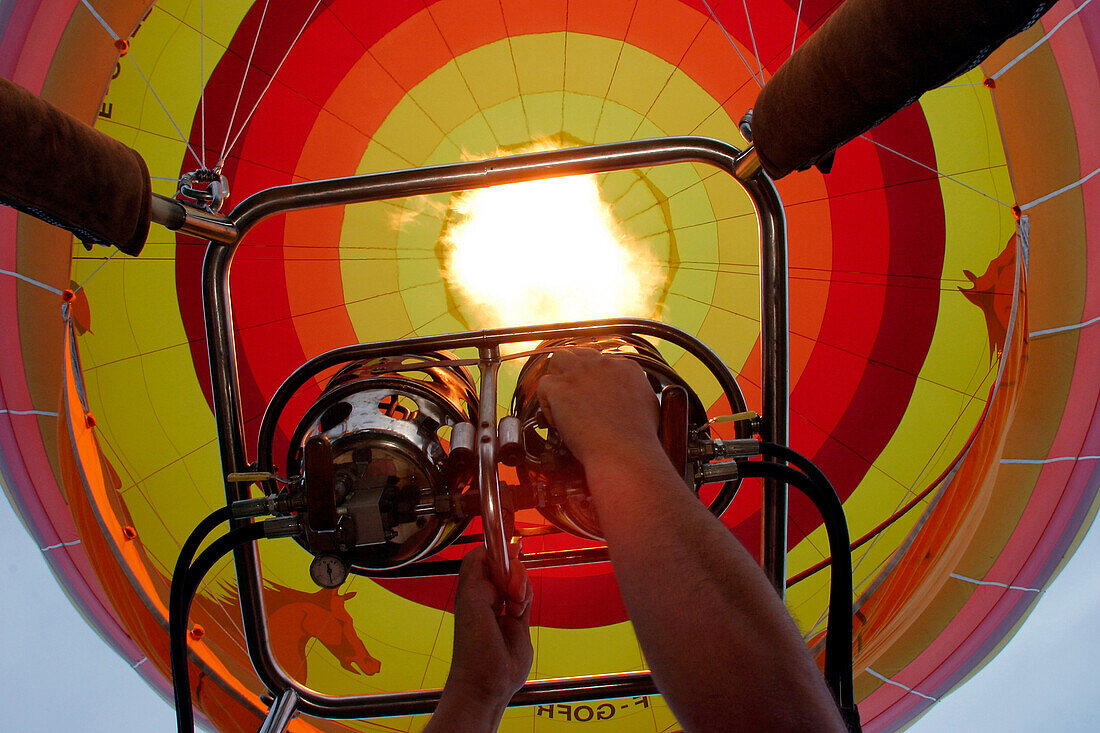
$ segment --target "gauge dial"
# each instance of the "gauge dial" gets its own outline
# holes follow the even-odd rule
[[[346,579],[348,575],[348,566],[346,562],[337,556],[329,554],[323,554],[315,557],[311,563],[310,572],[311,577],[317,585],[327,588],[335,588],[341,585]]]

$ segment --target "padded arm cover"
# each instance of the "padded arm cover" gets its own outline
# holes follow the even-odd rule
[[[765,170],[774,178],[805,169],[830,155],[836,148],[878,124],[925,93],[975,66],[1008,38],[1030,26],[1053,4],[1055,0],[847,0],[781,67],[759,95],[753,113],[753,141]]]
[[[151,185],[147,165],[137,152],[74,118],[8,80],[0,78],[0,201],[45,221],[69,230],[86,243],[114,245],[127,254],[136,255],[141,251],[148,233],[150,220]]]

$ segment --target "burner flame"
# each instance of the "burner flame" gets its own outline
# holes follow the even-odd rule
[[[484,327],[517,326],[614,317],[654,317],[656,293],[663,276],[655,257],[643,246],[629,239],[617,223],[608,204],[601,199],[596,179],[592,174],[511,184],[466,192],[452,201],[456,219],[444,237],[449,252],[444,275],[466,303],[474,308]]]

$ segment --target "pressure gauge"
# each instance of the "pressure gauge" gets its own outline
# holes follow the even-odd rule
[[[335,588],[343,584],[348,575],[348,565],[344,560],[337,556],[330,554],[321,554],[313,558],[310,567],[310,576],[318,586],[329,588]]]

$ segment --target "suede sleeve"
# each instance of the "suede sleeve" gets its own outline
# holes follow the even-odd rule
[[[0,78],[0,201],[43,220],[71,231],[84,242],[116,246],[126,254],[137,255],[145,244],[150,222],[151,183],[146,163],[136,151],[101,133],[8,80]]]
[[[780,68],[758,96],[753,115],[753,141],[766,171],[774,178],[805,169],[832,154],[836,148],[873,127],[923,94],[972,68],[1008,38],[1030,26],[1053,4],[1053,0],[847,0]]]

